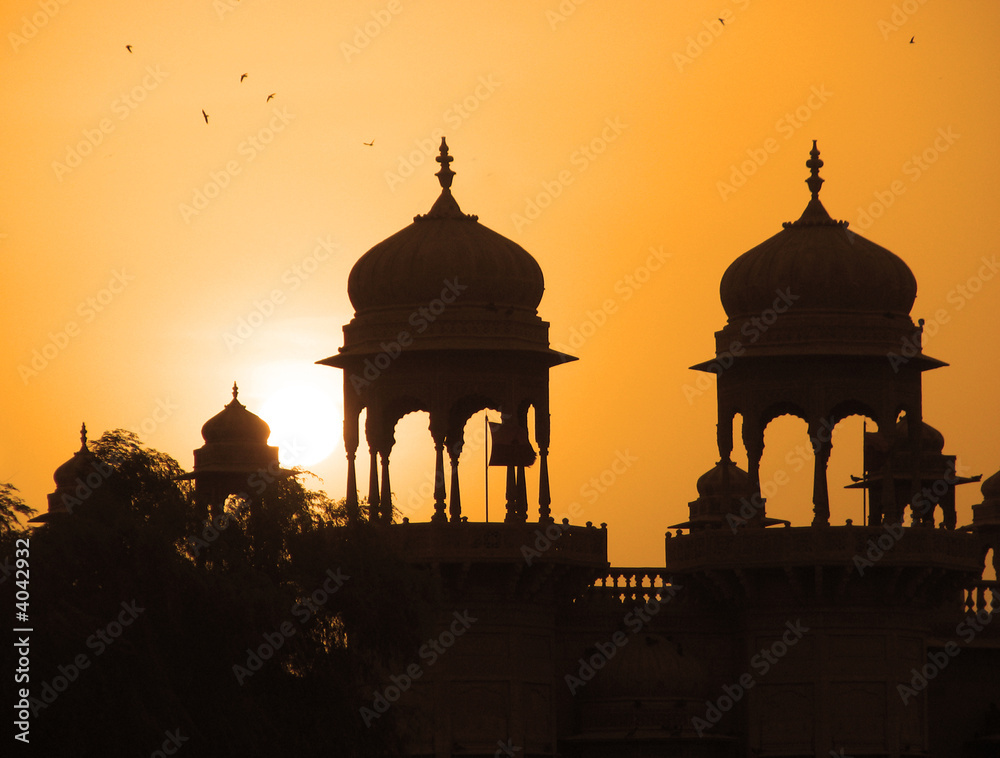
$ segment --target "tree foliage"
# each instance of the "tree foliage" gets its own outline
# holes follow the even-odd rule
[[[36,512],[25,503],[18,493],[17,488],[8,483],[0,483],[0,538],[9,538],[12,533],[24,531],[19,517],[31,518]]]
[[[384,668],[413,656],[423,624],[422,579],[389,553],[375,526],[343,524],[343,503],[305,489],[294,476],[275,482],[253,514],[238,498],[229,499],[225,519],[199,519],[189,483],[176,479],[183,471],[171,457],[144,447],[132,433],[115,429],[92,444],[92,450],[111,472],[73,512],[46,522],[31,534],[32,596],[32,744],[49,755],[112,756],[151,755],[171,733],[184,735],[183,754],[193,756],[361,756],[393,754],[397,748],[391,713],[368,728],[361,721],[362,695]]]

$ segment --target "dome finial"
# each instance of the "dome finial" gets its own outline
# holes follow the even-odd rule
[[[81,428],[81,450],[87,450],[87,431],[85,423],[82,423]]]
[[[820,154],[817,145],[817,141],[813,139],[813,146],[810,152],[811,159],[806,162],[806,166],[811,169],[811,175],[806,182],[812,194],[812,199],[817,200],[820,189],[824,180],[819,175],[819,170],[825,163],[818,158]]]
[[[450,168],[450,162],[454,160],[448,153],[448,147],[446,143],[446,139],[443,135],[441,142],[440,151],[440,155],[436,157],[436,161],[441,164],[441,169],[435,174],[439,179],[442,188],[446,189],[450,189],[455,174]]]
[[[825,164],[819,157],[820,153],[817,147],[817,141],[813,139],[813,146],[810,152],[810,158],[805,165],[809,168],[811,173],[809,178],[805,180],[811,192],[811,199],[800,217],[797,221],[783,223],[783,228],[797,226],[833,225],[847,227],[848,221],[837,221],[832,218],[823,206],[818,196],[821,186],[825,180],[819,176],[819,169]]]
[[[238,398],[238,387],[236,382],[234,380],[233,389],[232,387],[233,400],[237,400]]]

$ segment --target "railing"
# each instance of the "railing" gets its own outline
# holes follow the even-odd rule
[[[1000,611],[1000,593],[998,593],[998,580],[977,580],[971,586],[964,588],[964,607],[967,612],[987,611],[993,613]]]
[[[672,597],[670,576],[663,568],[643,567],[632,568],[611,568],[608,573],[598,578],[590,589],[584,601],[593,600],[622,603],[647,602],[654,599],[663,600]]]

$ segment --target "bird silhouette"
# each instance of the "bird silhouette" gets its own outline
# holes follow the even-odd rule
[[[725,21],[721,17],[718,19],[723,26],[725,25]]]
[[[242,83],[242,82],[248,75],[247,73],[243,73],[240,78],[240,82]]]
[[[374,138],[372,141],[362,143],[366,146],[373,146],[374,144]]]
[[[914,42],[915,37],[911,37],[910,42],[908,43],[913,44]]]
[[[132,53],[132,47],[131,45],[127,45],[125,46],[128,51],[128,52]]]
[[[267,96],[266,102],[268,102],[274,97],[276,93],[272,93]]]
[[[209,116],[202,108],[202,114],[207,125],[209,122]]]

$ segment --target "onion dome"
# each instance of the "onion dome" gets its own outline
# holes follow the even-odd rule
[[[812,171],[807,181],[812,197],[798,221],[784,223],[782,231],[737,258],[729,267],[722,278],[720,290],[723,307],[730,319],[757,315],[774,307],[777,292],[788,291],[793,295],[795,312],[812,311],[853,312],[908,316],[916,296],[916,280],[904,261],[888,250],[847,229],[849,223],[832,219],[817,196],[824,180],[817,174],[822,164],[815,140],[807,166]]]
[[[84,423],[81,427],[81,447],[71,458],[56,469],[53,476],[56,487],[55,491],[48,495],[48,512],[29,520],[32,522],[47,522],[54,514],[67,514],[72,513],[73,508],[87,498],[107,477],[110,471],[109,467],[100,461],[88,447],[86,427]]]
[[[703,498],[727,496],[749,496],[751,489],[749,474],[731,461],[720,461],[711,469],[699,478],[696,485],[699,496]]]
[[[271,431],[265,421],[238,402],[238,388],[234,381],[232,401],[219,413],[207,421],[201,429],[205,443],[202,447],[193,451],[194,464],[193,471],[179,476],[179,480],[194,480],[196,499],[201,507],[207,504],[219,513],[229,495],[259,496],[266,485],[277,479],[292,476],[294,472],[280,468],[278,447],[266,444]]]
[[[699,497],[689,504],[689,520],[679,524],[670,525],[670,529],[684,529],[699,530],[709,528],[722,529],[736,529],[749,526],[769,526],[779,524],[789,525],[785,520],[770,518],[765,515],[766,498],[755,497],[749,474],[730,460],[721,460],[699,478],[696,485]]]
[[[942,454],[945,441],[943,435],[937,430],[924,422],[921,422],[920,438],[919,445],[921,452],[925,453]],[[909,431],[905,414],[897,423],[896,428],[896,437],[902,446],[908,446],[909,440]]]
[[[984,502],[972,506],[973,514],[973,521],[972,528],[982,530],[988,527],[990,532],[995,532],[1000,526],[1000,470],[982,482],[981,491]],[[997,561],[996,552],[993,560]]]
[[[534,313],[542,297],[544,282],[541,269],[533,257],[516,243],[480,224],[477,216],[463,214],[450,190],[454,174],[449,165],[452,160],[443,137],[440,154],[436,159],[442,165],[437,177],[443,190],[429,212],[415,217],[413,223],[374,246],[357,261],[349,275],[348,293],[357,315],[378,309],[419,307],[439,298],[447,281],[457,281],[462,288],[461,304],[523,309]]]
[[[984,481],[981,486],[981,491],[984,501],[993,501],[1000,505],[1000,471],[998,471]]]
[[[726,270],[720,284],[721,300],[729,321],[716,335],[716,354],[724,359],[807,355],[888,357],[919,371],[947,365],[921,353],[922,322],[915,325],[909,314],[916,298],[916,281],[909,267],[898,256],[848,229],[848,222],[833,220],[819,200],[821,159],[814,140],[807,165],[811,198],[799,220],[784,223],[782,231],[738,257]],[[712,361],[692,368],[714,372]]]
[[[234,381],[232,401],[226,405],[222,411],[207,421],[203,426],[201,432],[206,443],[240,443],[266,445],[271,430],[266,422],[255,414],[247,410],[245,406],[238,401],[238,387]]]
[[[79,479],[85,479],[88,475],[93,473],[95,466],[99,464],[99,458],[88,448],[86,427],[84,423],[81,427],[81,447],[71,458],[56,469],[53,476],[57,489],[71,488],[77,485]]]
[[[539,318],[537,310],[544,291],[544,278],[538,262],[521,246],[479,223],[478,216],[463,214],[451,191],[454,173],[446,141],[442,137],[437,176],[442,191],[428,213],[416,216],[411,224],[369,249],[354,265],[348,277],[348,293],[356,314],[344,328],[344,345],[337,354],[318,363],[344,368],[355,358],[376,360],[383,353],[392,355],[396,342],[410,354],[442,350],[529,351],[553,365],[574,359],[549,348],[548,323]]]

